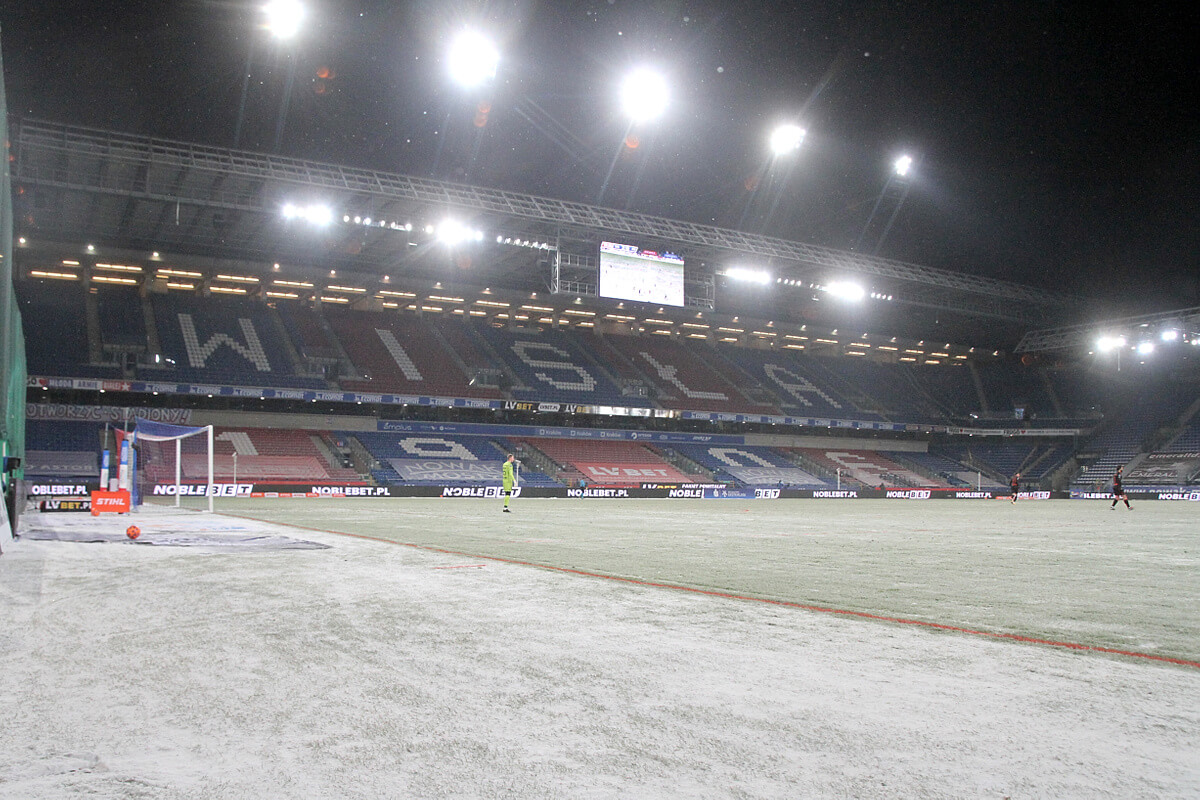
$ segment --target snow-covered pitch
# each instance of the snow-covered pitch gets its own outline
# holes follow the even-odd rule
[[[134,517],[143,534],[134,542],[123,535],[129,518],[27,512],[21,522],[31,535],[5,545],[0,571],[0,797],[114,797],[729,797],[1196,797],[1200,792],[1200,508],[1195,503],[1136,503],[1133,512],[1089,501],[709,501],[515,500],[506,515],[499,500],[361,499],[219,500],[217,515],[150,509]]]

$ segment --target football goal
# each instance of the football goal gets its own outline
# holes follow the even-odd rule
[[[147,500],[170,501],[177,507],[183,505],[183,498],[207,500],[207,511],[213,511],[214,479],[214,445],[213,426],[182,426],[137,418],[131,437],[130,473],[134,476],[130,486],[132,504],[135,509]],[[188,507],[196,507],[196,502],[190,502]]]

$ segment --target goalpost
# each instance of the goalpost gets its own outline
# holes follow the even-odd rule
[[[134,478],[130,482],[131,499],[133,508],[140,507],[145,497],[157,495],[164,486],[168,496],[174,496],[174,506],[180,507],[183,496],[199,496],[207,499],[207,511],[213,512],[214,480],[214,438],[212,425],[195,427],[176,425],[137,418],[131,436],[128,473]],[[203,488],[197,484],[203,480]]]

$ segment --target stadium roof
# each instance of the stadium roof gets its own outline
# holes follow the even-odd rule
[[[1070,297],[1015,283],[721,228],[518,193],[289,158],[29,120],[20,122],[13,138],[15,182],[19,191],[16,233],[61,242],[91,241],[125,249],[161,250],[265,262],[284,260],[365,274],[428,274],[445,278],[445,269],[473,270],[480,283],[502,280],[517,286],[544,286],[555,262],[594,268],[598,242],[611,239],[681,253],[687,262],[689,278],[720,286],[725,268],[750,263],[769,270],[780,293],[834,280],[854,279],[891,298],[906,315],[953,318],[978,326],[981,318],[1008,325],[1011,330],[1065,323],[1074,303]],[[451,216],[482,235],[479,254],[464,250],[449,260],[426,229]],[[318,228],[281,214],[287,204],[319,204],[331,214],[331,224]],[[797,292],[793,318],[803,319],[810,292]]]

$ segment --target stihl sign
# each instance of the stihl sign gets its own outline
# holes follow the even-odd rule
[[[93,516],[103,513],[128,513],[130,509],[130,493],[126,490],[120,490],[115,492],[95,491],[91,492],[91,512]]]

